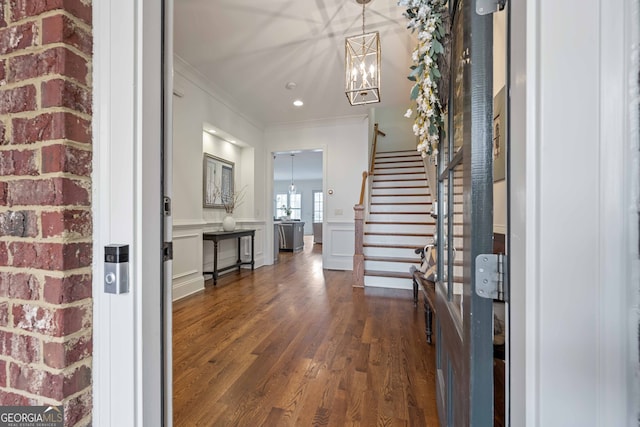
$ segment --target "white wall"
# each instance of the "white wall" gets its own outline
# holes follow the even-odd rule
[[[175,58],[174,90],[181,96],[173,96],[174,105],[173,172],[174,267],[173,284],[174,300],[203,289],[204,283],[203,271],[210,270],[213,263],[213,251],[211,242],[202,243],[202,232],[219,230],[225,213],[223,209],[202,209],[203,180],[202,173],[204,152],[235,162],[235,179],[237,188],[247,187],[244,202],[234,212],[238,228],[256,228],[256,267],[263,264],[266,240],[264,235],[265,219],[265,155],[262,127],[245,117],[228,102],[223,99],[183,62]],[[219,265],[223,266],[235,262],[235,241],[223,241],[220,246]],[[234,145],[202,131],[205,124],[212,125],[233,136],[242,146]]]
[[[412,127],[415,119],[403,117],[410,105],[409,94],[407,94],[407,107],[391,107],[375,108],[375,115],[376,121],[379,125],[379,129],[385,133],[385,137],[379,136],[377,151],[380,152],[387,151],[416,150],[417,142],[417,138],[413,133]]]
[[[323,238],[323,268],[352,270],[354,247],[354,221],[353,206],[358,202],[361,184],[362,174],[368,167],[368,118],[363,116],[332,120],[325,120],[268,127],[265,131],[265,148],[267,152],[288,151],[295,149],[323,149],[323,179],[325,207]],[[272,227],[267,227],[267,240],[272,242]],[[267,194],[273,194],[272,183],[270,182]],[[272,169],[272,158],[268,157],[268,167]],[[269,201],[269,209],[273,210],[273,202]],[[266,259],[272,259],[268,255]]]

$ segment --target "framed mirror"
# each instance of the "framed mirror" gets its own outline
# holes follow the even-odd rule
[[[204,152],[203,165],[203,208],[224,208],[224,201],[229,200],[233,196],[234,190],[234,163],[224,159],[216,157]]]

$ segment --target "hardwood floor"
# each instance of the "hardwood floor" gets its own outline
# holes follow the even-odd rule
[[[437,426],[435,387],[435,348],[425,343],[423,314],[413,306],[411,291],[352,288],[351,272],[322,270],[321,247],[305,240],[305,250],[299,254],[281,253],[279,263],[252,271],[234,272],[219,279],[217,287],[207,286],[205,291],[175,303],[173,323],[174,426]]]

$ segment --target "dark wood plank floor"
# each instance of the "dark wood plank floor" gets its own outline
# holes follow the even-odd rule
[[[435,350],[425,343],[423,314],[414,307],[410,291],[352,288],[351,272],[322,270],[321,246],[305,241],[305,251],[297,254],[282,253],[278,264],[260,268],[253,272],[232,273],[218,280],[218,287],[208,286],[205,291],[175,303],[173,321],[174,426],[437,426],[434,364]]]

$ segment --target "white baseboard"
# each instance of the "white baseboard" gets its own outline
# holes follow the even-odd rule
[[[202,275],[198,277],[192,278],[183,282],[177,283],[174,282],[172,289],[172,296],[173,302],[183,298],[200,291],[204,289],[204,279]]]

